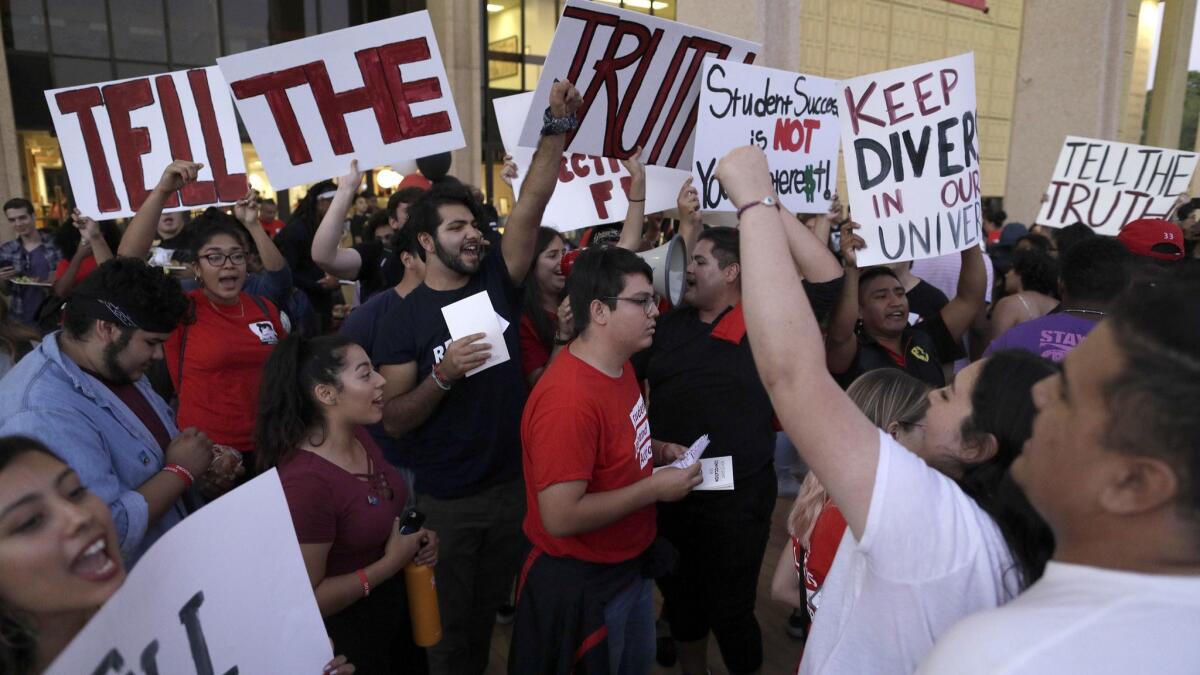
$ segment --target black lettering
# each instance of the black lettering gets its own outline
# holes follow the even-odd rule
[[[197,675],[214,675],[213,665],[207,646],[199,616],[199,611],[204,599],[203,591],[198,591],[184,604],[179,613],[180,620],[186,630],[191,654],[196,668]],[[237,675],[238,671],[236,666],[225,672],[225,675]]]
[[[726,88],[719,86],[713,82],[716,75],[724,76],[725,72],[722,66],[717,62],[709,72],[706,82],[707,89],[712,92],[724,95],[726,99],[725,106],[719,113],[715,107],[709,105],[709,112],[717,119],[721,119],[727,116],[734,107],[736,99],[734,92]]]
[[[922,127],[920,143],[914,148],[911,128],[902,132],[904,143],[910,163],[913,169],[913,173],[914,177],[919,178],[922,176],[930,143],[930,127]]]
[[[947,133],[960,122],[957,118],[951,118],[940,121],[937,125],[938,132],[939,174],[943,178],[958,174],[965,168],[960,165],[950,163],[950,153],[953,152],[956,146],[947,139]]]
[[[891,171],[891,159],[886,148],[879,142],[870,138],[863,137],[855,139],[854,146],[856,156],[860,189],[867,190],[881,184]],[[880,169],[878,174],[872,177],[868,177],[864,153],[869,150],[878,157],[880,164]]]
[[[91,675],[105,675],[114,671],[119,672],[124,664],[124,660],[118,650],[114,648],[109,651],[93,671]]]
[[[905,234],[903,225],[898,225],[896,230],[899,237],[898,248],[894,254],[889,252],[884,234],[884,227],[880,227],[878,230],[879,241],[881,249],[885,258],[889,260],[895,260],[902,256],[905,250]]]

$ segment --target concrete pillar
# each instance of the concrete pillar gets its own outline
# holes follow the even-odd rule
[[[472,0],[442,0],[428,3],[428,9],[438,42],[467,146],[452,153],[451,173],[469,185],[482,186],[481,143],[481,126],[483,122],[480,37],[482,28],[480,24],[480,4]]]
[[[1196,0],[1165,0],[1162,24],[1159,39],[1158,54],[1147,128],[1146,141],[1147,145],[1178,149],[1186,90],[1188,65],[1196,10]]]
[[[21,196],[28,197],[23,186],[21,149],[16,132],[15,120],[5,51],[0,47],[0,200],[6,201],[10,198]],[[7,241],[13,239],[15,235],[6,218],[0,218],[0,241]]]
[[[1067,134],[1114,140],[1119,130],[1123,84],[1126,1],[1122,0],[1027,0],[1024,10],[1004,208],[1012,221],[1031,223],[1038,212],[1040,199],[1047,188],[1064,138]]]

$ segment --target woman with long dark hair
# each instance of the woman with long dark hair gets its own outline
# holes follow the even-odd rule
[[[1022,249],[1015,252],[1012,257],[1012,265],[1003,278],[1005,296],[996,302],[987,318],[982,349],[1012,327],[1048,314],[1059,305],[1058,292],[1058,262],[1047,253],[1034,249]]]
[[[1040,576],[1053,549],[1050,531],[1009,477],[1008,470],[1030,434],[1034,409],[1030,389],[1034,383],[1054,372],[1054,365],[1028,354],[1003,354],[975,363],[959,373],[951,385],[932,391],[921,444],[913,452],[876,427],[844,393],[828,372],[822,354],[822,337],[800,280],[815,256],[828,254],[808,229],[792,227],[773,205],[774,191],[763,151],[747,146],[733,151],[720,162],[717,175],[734,204],[739,207],[746,323],[757,367],[783,427],[845,518],[848,526],[824,586],[822,604],[806,646],[800,672],[879,673],[912,671],[942,633],[965,615],[1005,603]]]
[[[399,527],[407,499],[405,482],[375,444],[365,427],[382,420],[384,382],[361,347],[339,334],[307,339],[294,335],[283,340],[268,359],[259,396],[256,448],[259,470],[278,469],[318,605],[334,643],[365,673],[416,672],[425,655],[413,645],[403,581],[394,578],[407,564],[434,565],[437,559],[437,536],[430,530],[401,535]]]
[[[557,231],[543,226],[538,232],[533,264],[525,280],[520,333],[523,367],[528,384],[532,388],[553,359],[573,335],[573,322],[570,307],[564,292],[566,278],[562,270],[562,256],[565,250],[565,241]]]
[[[37,440],[20,436],[0,437],[0,672],[9,675],[30,675],[44,671],[107,600],[121,587],[126,575],[108,505],[84,487],[74,471]],[[348,675],[356,670],[341,655],[323,669],[325,675]]]

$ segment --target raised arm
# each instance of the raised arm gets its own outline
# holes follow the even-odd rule
[[[52,293],[56,296],[62,298],[75,286],[78,272],[83,260],[91,253],[98,265],[112,258],[113,254],[101,232],[98,223],[94,220],[81,214],[76,208],[71,215],[72,225],[79,230],[81,237],[80,242],[75,254],[72,258],[62,276],[54,281],[52,287]]]
[[[285,268],[288,264],[282,254],[262,226],[259,215],[259,197],[257,191],[251,189],[243,199],[235,203],[233,210],[235,216],[249,232],[257,250],[265,270],[269,272],[276,272]]]
[[[204,164],[177,160],[167,166],[154,189],[150,192],[127,226],[119,244],[117,255],[145,259],[148,255],[157,231],[158,222],[161,216],[164,205],[170,195],[179,191],[187,184],[195,181]]]
[[[866,242],[853,230],[859,226],[854,223],[847,223],[842,230],[840,243],[844,266],[844,280],[840,296],[830,316],[826,341],[826,358],[828,371],[835,374],[844,373],[849,369],[858,349],[858,345],[854,330],[859,315],[859,271],[857,267],[856,251],[864,247]]]
[[[363,261],[358,251],[352,248],[343,248],[339,246],[343,233],[344,217],[355,197],[355,191],[361,182],[362,174],[358,168],[357,160],[352,160],[349,172],[339,180],[335,195],[313,238],[311,249],[312,260],[325,272],[342,279],[357,279]]]
[[[637,147],[631,156],[621,161],[631,177],[630,187],[628,195],[628,206],[626,216],[617,246],[635,252],[639,251],[645,217],[646,175],[645,164],[640,157],[642,148]]]
[[[511,213],[507,220],[501,246],[509,277],[513,284],[521,284],[529,270],[533,257],[537,235],[545,209],[556,187],[559,169],[565,145],[565,137],[563,132],[541,136],[526,177]],[[559,81],[554,84],[550,93],[550,115],[557,119],[572,118],[581,103],[581,95],[569,81]]]
[[[700,201],[697,188],[693,184],[690,176],[681,186],[677,199],[677,207],[680,217],[679,233],[684,244],[687,254],[691,255],[695,248],[703,228],[700,212]]]
[[[824,283],[841,277],[843,273],[841,264],[817,235],[786,209],[781,209],[785,216],[785,233],[787,237],[789,249],[803,278],[812,283]]]
[[[824,362],[821,334],[802,285],[797,266],[788,246],[785,216],[780,210],[761,205],[748,208],[740,219],[743,290],[746,324],[757,368],[778,417],[803,458],[839,506],[855,536],[861,537],[866,523],[879,455],[878,431],[831,378]],[[742,206],[774,195],[764,154],[755,146],[737,148],[719,162],[718,178],[735,205]]]
[[[955,341],[960,340],[972,323],[977,313],[984,306],[987,282],[982,249],[978,246],[971,246],[961,252],[962,263],[955,296],[940,310],[940,315],[948,331]]]

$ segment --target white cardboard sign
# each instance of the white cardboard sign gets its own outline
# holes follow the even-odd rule
[[[1037,218],[1037,223],[1053,227],[1064,227],[1081,221],[1100,234],[1115,236],[1125,224],[1143,217],[1168,218],[1177,197],[1187,191],[1200,156],[1196,153],[1072,136],[1068,136],[1060,153],[1049,188]]]
[[[630,175],[619,160],[565,152],[560,165],[557,185],[543,215],[542,224],[562,232],[624,220],[628,209],[628,190]],[[512,182],[514,193],[519,195],[535,150],[517,146],[521,127],[532,104],[534,91],[499,98],[493,100],[498,125],[505,149],[518,166],[518,178]],[[685,171],[655,166],[646,166],[645,214],[655,213],[675,208],[679,191],[688,175]]]
[[[692,173],[701,196],[701,209],[708,211],[736,211],[736,206],[727,198],[715,177],[716,164],[732,149],[746,144],[757,145],[766,153],[773,183],[784,207],[795,213],[827,213],[836,187],[839,142],[837,82],[829,79],[763,67],[708,58],[704,62]]]
[[[647,164],[686,169],[692,155],[701,63],[707,54],[737,62],[751,62],[762,49],[759,44],[648,15],[583,0],[567,0],[537,85],[534,101],[548,101],[554,80],[571,80],[581,93],[584,100],[577,114],[579,129],[568,135],[567,150],[576,153],[621,159],[627,157],[640,145]],[[533,105],[525,121],[519,143],[522,147],[535,147],[543,124],[544,105]]]
[[[235,202],[247,193],[246,173],[236,119],[226,83],[216,66],[46,91],[45,95],[78,208],[85,215],[97,220],[132,217],[160,178],[163,170],[175,159],[204,163],[197,180],[168,200],[164,212],[187,210]]]
[[[286,499],[277,472],[272,470],[210,503],[168,531],[142,557],[118,592],[107,602],[46,671],[48,675],[121,672],[168,673],[320,673],[333,654],[301,554]]]
[[[979,153],[973,53],[854,78],[839,84],[840,127],[852,217],[863,227],[859,232],[868,246],[857,254],[859,267],[933,257],[978,245],[981,235]]]
[[[465,141],[428,13],[421,11],[220,58],[217,63],[228,81],[239,112],[274,188],[281,189],[341,175],[352,158],[364,169],[465,147]]]
[[[466,373],[467,378],[493,366],[506,362],[511,358],[503,334],[511,325],[495,311],[487,291],[482,291],[443,307],[442,313],[452,340],[458,340],[476,333],[484,333],[481,343],[490,345],[491,352],[487,361]]]

